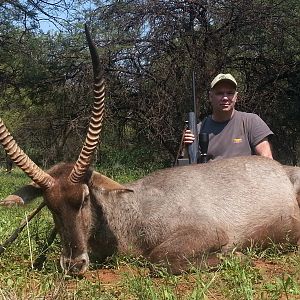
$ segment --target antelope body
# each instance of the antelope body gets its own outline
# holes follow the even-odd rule
[[[277,243],[288,240],[293,243],[298,244],[300,236],[300,212],[297,200],[300,190],[300,168],[283,166],[275,161],[257,156],[233,158],[206,164],[186,166],[158,171],[132,183],[121,185],[89,168],[92,153],[97,143],[102,124],[103,104],[102,82],[99,78],[97,60],[94,59],[96,102],[86,142],[75,164],[60,163],[46,172],[42,171],[21,150],[7,130],[4,124],[0,122],[0,139],[10,157],[19,166],[31,177],[34,182],[21,188],[12,195],[7,197],[6,202],[27,202],[38,196],[42,195],[47,206],[52,213],[56,228],[60,235],[63,248],[60,261],[62,268],[72,273],[81,274],[87,270],[89,263],[89,253],[103,259],[117,252],[136,255],[142,255],[154,263],[165,265],[172,273],[178,273],[189,269],[191,263],[198,266],[213,265],[218,262],[216,252],[229,252],[235,248],[244,248],[253,244],[267,246],[270,241]]]

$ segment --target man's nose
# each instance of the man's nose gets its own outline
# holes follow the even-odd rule
[[[224,93],[222,97],[222,99],[228,99],[229,97],[229,95],[225,93]]]
[[[223,95],[225,97],[230,97],[234,95],[233,93],[229,92],[224,92]]]

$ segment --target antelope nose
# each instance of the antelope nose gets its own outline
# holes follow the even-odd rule
[[[89,258],[87,254],[85,253],[81,255],[74,258],[66,257],[62,255],[60,261],[61,266],[64,271],[71,274],[79,275],[84,273],[88,268],[89,262]]]
[[[83,258],[79,260],[76,260],[76,262],[70,262],[69,268],[69,272],[75,274],[82,274],[86,270],[87,260]]]

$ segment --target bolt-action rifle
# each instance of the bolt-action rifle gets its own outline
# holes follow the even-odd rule
[[[189,129],[195,136],[194,142],[188,145],[188,159],[183,153],[175,160],[178,166],[182,165],[202,163],[206,163],[208,161],[207,156],[207,152],[208,148],[209,138],[207,133],[201,133],[198,135],[197,125],[196,108],[195,80],[195,74],[193,71],[192,76],[192,81],[193,103],[193,111],[188,112],[188,120],[186,123],[185,129]],[[181,147],[184,152],[183,137],[182,136]],[[184,132],[183,135],[184,137]]]

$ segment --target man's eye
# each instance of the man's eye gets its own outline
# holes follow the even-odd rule
[[[230,96],[230,97],[234,96],[235,92],[229,92],[225,93],[221,92],[217,92],[219,93],[216,93],[216,95],[221,97],[222,96]]]

